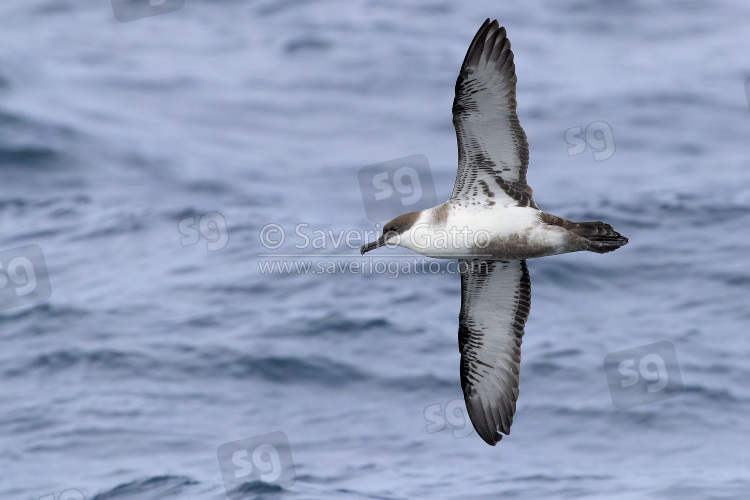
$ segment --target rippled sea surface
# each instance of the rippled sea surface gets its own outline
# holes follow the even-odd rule
[[[750,74],[750,5],[745,2],[533,1],[515,5],[489,1],[188,0],[181,10],[127,23],[116,21],[109,1],[29,0],[0,3],[0,251],[38,244],[49,271],[50,298],[0,311],[0,497],[11,499],[227,499],[216,450],[223,444],[280,431],[288,438],[294,464],[295,484],[248,482],[232,493],[241,498],[428,498],[748,498],[750,494],[750,174],[750,113],[743,83]],[[356,172],[364,166],[419,153],[429,158],[438,199],[449,197],[456,168],[456,147],[450,112],[456,75],[474,32],[488,16],[506,26],[517,60],[519,116],[532,148],[528,179],[541,209],[573,220],[608,220],[631,241],[612,255],[573,254],[529,261],[533,304],[524,339],[519,403],[511,435],[490,448],[472,431],[455,401],[461,397],[457,351],[458,277],[450,272],[387,274],[326,268],[324,273],[262,273],[262,262],[368,262],[355,251],[325,237],[318,248],[295,248],[315,231],[375,231],[363,205]],[[674,345],[684,389],[673,397],[623,410],[614,407],[603,365],[606,354],[664,341]],[[571,157],[565,130],[604,121],[612,132],[610,158],[596,161],[591,148]],[[287,232],[285,245],[272,251],[261,244],[261,233],[269,223]],[[204,235],[196,244],[177,224],[206,215]],[[429,419],[451,408],[444,430]],[[373,261],[402,262],[381,249]]]

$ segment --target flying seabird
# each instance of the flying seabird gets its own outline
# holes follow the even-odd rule
[[[530,306],[530,281],[526,259],[585,250],[600,253],[611,252],[629,241],[604,222],[575,222],[543,212],[537,207],[526,179],[530,148],[516,112],[516,79],[513,53],[504,27],[488,18],[476,34],[466,54],[457,80],[452,111],[458,146],[458,170],[453,192],[449,200],[439,206],[402,215],[384,225],[382,234],[376,241],[362,245],[361,254],[382,246],[400,246],[428,257],[457,259],[461,277],[461,306],[459,315],[458,342],[461,355],[460,378],[468,413],[475,429],[485,442],[493,446],[510,432],[518,395],[522,337]]]

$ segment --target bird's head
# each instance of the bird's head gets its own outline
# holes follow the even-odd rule
[[[384,225],[382,235],[375,241],[367,243],[360,248],[361,254],[383,246],[403,246],[410,230],[419,217],[420,212],[413,212],[401,215],[390,221]]]

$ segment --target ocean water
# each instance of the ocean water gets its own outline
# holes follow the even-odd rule
[[[0,3],[0,260],[5,267],[0,320],[0,498],[30,500],[227,499],[224,478],[235,471],[216,457],[222,444],[250,443],[244,464],[255,471],[228,492],[234,498],[344,499],[591,498],[721,499],[750,497],[750,175],[750,110],[744,82],[750,75],[750,5],[740,0],[669,2],[591,0],[510,2],[287,0],[186,0],[182,9],[119,23],[108,0],[29,0]],[[532,148],[528,179],[541,209],[573,220],[608,220],[631,241],[611,255],[573,254],[529,261],[533,304],[524,339],[519,403],[511,435],[490,448],[474,433],[461,409],[457,341],[460,282],[445,262],[426,273],[354,271],[349,263],[412,261],[381,250],[360,258],[355,235],[378,229],[368,216],[357,173],[365,166],[417,154],[427,157],[438,200],[449,197],[456,168],[456,147],[450,112],[457,73],[472,36],[487,16],[506,26],[517,61],[519,116]],[[635,373],[649,383],[679,372],[680,383],[654,400],[621,410],[623,391],[610,390],[604,358],[626,350],[666,360]],[[270,263],[324,263],[322,272],[263,268]],[[32,271],[41,285],[39,296],[21,293]],[[651,346],[673,346],[675,359]],[[352,249],[337,239],[354,233]]]

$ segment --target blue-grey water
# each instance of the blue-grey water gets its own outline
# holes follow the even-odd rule
[[[292,450],[293,482],[247,482],[231,492],[237,498],[750,498],[750,114],[744,80],[750,75],[750,4],[742,1],[187,0],[183,9],[127,23],[117,22],[109,0],[26,0],[0,3],[0,252],[39,246],[49,273],[50,297],[0,310],[0,499],[227,499],[216,450],[223,444],[282,431]],[[573,254],[530,261],[532,308],[524,339],[520,399],[510,437],[489,448],[467,424],[459,409],[442,430],[435,417],[460,398],[457,317],[461,294],[457,275],[444,271],[396,276],[327,268],[327,273],[262,273],[263,262],[370,262],[327,238],[322,248],[299,248],[303,231],[373,231],[356,177],[360,167],[420,153],[429,159],[438,200],[450,196],[456,166],[456,146],[450,113],[456,75],[472,36],[487,16],[506,26],[517,61],[519,116],[531,144],[531,163],[527,174],[540,208],[574,220],[608,220],[631,244],[609,255]],[[674,346],[683,387],[665,399],[620,410],[614,404],[602,362],[607,354],[666,341]],[[571,157],[565,131],[598,122],[591,146]],[[271,251],[261,243],[262,228],[277,223],[289,241]],[[196,244],[177,224],[209,214]],[[381,248],[371,262],[410,262]],[[594,159],[596,140],[606,140],[609,158]],[[16,292],[24,276],[15,273],[3,283]]]

